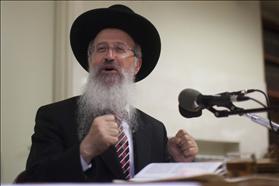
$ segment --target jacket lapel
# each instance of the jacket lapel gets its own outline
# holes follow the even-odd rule
[[[116,150],[114,146],[111,146],[108,150],[104,152],[101,156],[102,159],[110,170],[115,176],[116,179],[124,179],[124,175],[123,175],[121,167],[119,161],[117,157]]]
[[[137,173],[148,164],[150,163],[151,157],[150,140],[152,140],[150,131],[144,123],[140,117],[138,117],[137,122],[138,122],[138,126],[137,130],[133,133],[134,158],[135,170],[135,174]]]

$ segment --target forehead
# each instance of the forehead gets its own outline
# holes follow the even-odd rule
[[[100,31],[96,36],[94,40],[95,45],[96,44],[102,42],[121,42],[125,43],[130,46],[134,46],[135,44],[134,40],[132,38],[129,34],[122,30],[114,28],[108,28]]]

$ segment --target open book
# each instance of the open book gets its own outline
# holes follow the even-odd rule
[[[157,181],[186,179],[187,178],[205,175],[207,175],[207,180],[209,175],[216,175],[215,179],[221,176],[217,176],[221,174],[225,171],[224,170],[223,162],[192,162],[188,163],[152,163],[148,165],[144,168],[129,181],[141,182],[150,181]]]

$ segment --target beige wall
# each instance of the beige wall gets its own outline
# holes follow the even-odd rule
[[[19,172],[24,171],[27,155],[28,155],[33,131],[35,114],[38,107],[52,101],[52,70],[54,55],[53,49],[54,39],[54,2],[25,2],[21,1],[5,2],[1,1],[1,95],[2,93],[1,102],[1,183],[11,183]]]
[[[137,2],[122,2],[148,18],[155,24],[161,34],[162,44],[162,54],[158,65],[152,74],[143,81],[137,84],[138,93],[136,106],[163,121],[166,125],[169,135],[173,135],[180,127],[187,130],[195,137],[203,141],[227,142],[234,145],[240,143],[240,151],[249,151],[256,152],[259,157],[267,149],[267,130],[251,122],[245,118],[236,116],[221,119],[217,119],[210,113],[205,110],[202,117],[194,119],[183,119],[178,112],[177,103],[177,97],[180,91],[185,88],[194,88],[205,94],[212,94],[228,90],[238,90],[248,88],[257,88],[265,90],[264,78],[259,6],[257,2],[185,2],[181,1],[175,2],[160,1]],[[53,97],[57,100],[72,96],[80,93],[87,75],[76,62],[69,47],[69,29],[75,17],[86,10],[98,7],[106,7],[116,2],[83,2],[79,1],[61,2],[1,2],[1,74],[2,94],[1,107],[1,183],[11,183],[15,176],[24,168],[30,144],[30,137],[33,132],[35,112],[38,106],[51,102]],[[54,71],[52,61],[56,61]],[[58,16],[55,17],[55,8]]]

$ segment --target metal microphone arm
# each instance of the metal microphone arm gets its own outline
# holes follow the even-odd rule
[[[279,124],[278,124],[260,116],[255,114],[255,113],[260,112],[265,112],[270,110],[279,111],[279,108],[277,107],[271,107],[259,108],[249,109],[245,109],[238,107],[237,107],[233,104],[231,103],[223,106],[229,110],[218,110],[212,107],[206,108],[210,111],[217,117],[227,117],[231,115],[240,115],[240,116],[244,115],[249,118],[254,122],[267,128],[273,130],[277,133],[279,134]]]
[[[269,129],[271,129],[270,123],[269,120],[258,115],[252,113],[249,113],[245,114],[245,116],[252,120],[254,122],[265,127]],[[271,124],[274,130],[278,132],[279,130],[279,124],[275,123],[276,122],[271,121]]]

